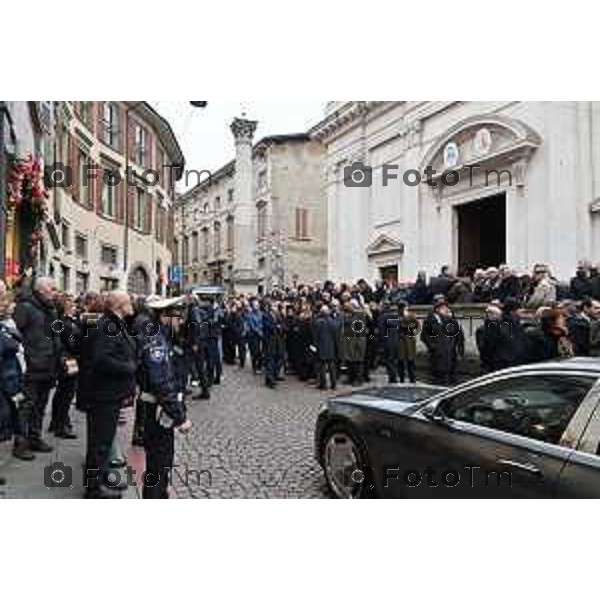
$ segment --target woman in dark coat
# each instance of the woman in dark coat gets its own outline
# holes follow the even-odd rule
[[[530,348],[530,358],[533,362],[561,358],[569,358],[575,356],[573,345],[569,338],[564,312],[559,309],[550,309],[543,313],[540,320],[540,326],[529,330]]]

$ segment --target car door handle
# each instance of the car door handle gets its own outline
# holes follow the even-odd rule
[[[533,475],[540,476],[542,475],[542,471],[535,465],[531,463],[522,463],[506,459],[498,459],[498,464],[505,466],[512,467],[518,470],[526,472]]]

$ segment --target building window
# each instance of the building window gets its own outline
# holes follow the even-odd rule
[[[115,247],[103,244],[101,247],[101,262],[108,265],[113,265],[113,266],[117,264],[117,250]]]
[[[198,261],[199,257],[199,239],[198,232],[194,231],[192,235],[192,245],[193,261]]]
[[[230,188],[229,190],[228,188],[228,201],[229,203],[233,202],[234,192],[234,190]]]
[[[209,254],[209,233],[208,228],[204,228],[202,231],[202,258],[207,261]]]
[[[220,256],[221,252],[221,226],[219,222],[215,222],[214,227],[214,250],[215,258]]]
[[[219,212],[221,208],[221,204],[220,197],[216,197],[215,199],[214,206],[215,213],[217,213]]]
[[[75,251],[76,257],[83,260],[87,260],[88,256],[88,241],[86,237],[81,234],[77,233],[75,237]]]
[[[227,238],[226,242],[227,246],[227,252],[233,252],[234,246],[234,218],[230,217],[227,221]]]
[[[304,208],[296,208],[295,225],[296,238],[301,239],[308,239],[308,209]]]
[[[143,232],[145,224],[146,208],[146,196],[144,188],[136,188],[136,193],[134,205],[134,227]]]
[[[183,259],[182,261],[184,265],[187,265],[189,260],[189,238],[190,237],[186,236],[183,239]]]
[[[70,227],[68,223],[63,221],[61,225],[61,244],[65,250],[70,250],[71,248],[70,231]]]
[[[208,202],[203,205],[203,211],[205,215],[208,214],[209,210]]]
[[[265,203],[258,205],[257,213],[257,217],[258,224],[257,231],[259,240],[264,240],[266,236],[267,222],[267,208]]]
[[[61,275],[60,284],[62,291],[68,291],[70,284],[70,268],[65,265],[61,265]]]
[[[76,272],[76,293],[79,294],[87,292],[89,288],[89,274],[81,272]]]
[[[103,125],[103,139],[104,143],[110,146],[114,149],[118,149],[119,146],[118,141],[118,131],[119,117],[118,108],[116,104],[112,102],[104,102],[104,111],[102,123]]]
[[[92,102],[88,101],[80,101],[79,104],[79,117],[82,122],[89,128],[91,127],[92,119]]]
[[[119,283],[118,279],[109,277],[101,277],[100,280],[101,283],[100,288],[100,292],[106,292],[118,289],[118,283]]]
[[[138,165],[143,166],[146,164],[147,144],[147,133],[144,128],[137,124],[135,126],[135,135],[134,158],[135,161]]]
[[[109,167],[105,167],[105,175],[102,179],[102,212],[104,216],[111,218],[115,218],[116,198],[116,186],[112,185],[108,185],[107,180],[111,180],[108,174],[115,171]]]

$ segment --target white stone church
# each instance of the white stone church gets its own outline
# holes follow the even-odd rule
[[[535,262],[548,263],[556,277],[564,280],[572,274],[579,259],[600,260],[600,102],[441,101],[330,102],[324,119],[308,133],[326,146],[326,178],[328,217],[328,276],[334,280],[379,279],[384,278],[413,279],[421,268],[434,275],[445,264],[464,270],[507,263],[521,272],[529,272]],[[362,173],[347,169],[359,161],[367,167]]]

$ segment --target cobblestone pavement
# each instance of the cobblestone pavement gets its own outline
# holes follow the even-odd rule
[[[177,435],[175,463],[179,465],[174,472],[173,482],[177,497],[185,498],[327,498],[328,494],[320,467],[313,457],[313,437],[318,405],[331,394],[299,381],[293,376],[288,376],[275,391],[265,388],[262,375],[254,376],[249,368],[241,370],[236,366],[225,366],[224,378],[221,384],[213,389],[210,401],[188,400],[188,413],[195,426],[187,437]],[[191,469],[197,470],[199,475],[192,474]]]

